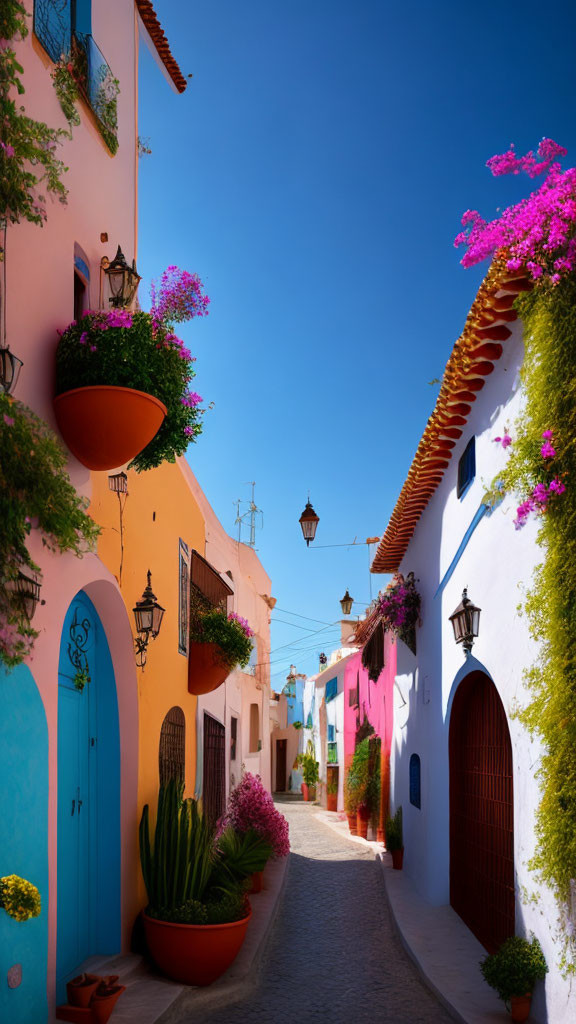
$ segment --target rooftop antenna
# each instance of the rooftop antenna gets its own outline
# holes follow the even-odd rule
[[[244,520],[249,519],[250,535],[249,541],[245,543],[255,550],[256,516],[260,515],[262,518],[259,526],[263,526],[263,511],[259,509],[255,503],[254,497],[255,481],[247,482],[251,489],[251,498],[248,502],[238,498],[235,503],[237,510],[237,516],[235,522],[238,526],[238,543],[242,541],[241,533]],[[247,510],[241,514],[241,506],[248,505]]]

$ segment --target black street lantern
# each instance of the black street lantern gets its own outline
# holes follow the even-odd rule
[[[34,616],[36,608],[40,600],[41,585],[38,580],[20,571],[11,583],[10,588],[13,592],[15,601],[20,607],[27,620],[30,622]]]
[[[151,587],[151,573],[148,569],[147,576],[147,585],[143,593],[141,600],[137,602],[133,610],[135,616],[137,636],[135,640],[137,663],[141,669],[145,667],[147,647],[150,639],[155,639],[159,634],[165,609],[159,605]]]
[[[468,654],[471,652],[475,638],[479,636],[479,622],[481,609],[474,605],[467,595],[467,589],[463,589],[462,601],[449,618],[452,624],[456,643],[462,643],[464,649]]]
[[[0,348],[0,388],[7,394],[11,393],[15,388],[23,362],[11,352],[9,347]]]
[[[306,540],[307,546],[314,540],[319,519],[312,506],[309,499],[299,521],[302,529],[304,539]]]
[[[102,262],[102,268],[108,279],[111,295],[109,302],[116,308],[129,308],[134,298],[141,278],[137,272],[134,260],[131,268],[127,263],[120,246],[118,246],[115,258],[110,263],[105,257]]]
[[[342,610],[342,613],[346,616],[350,615],[352,608],[353,602],[353,598],[349,594],[348,590],[347,588],[345,594],[340,602]]]

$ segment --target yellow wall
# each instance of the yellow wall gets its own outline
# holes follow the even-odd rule
[[[128,472],[128,495],[125,501],[123,520],[124,553],[121,588],[130,619],[134,623],[133,608],[145,589],[147,569],[152,571],[152,589],[165,612],[159,636],[149,644],[145,670],[139,670],[139,816],[146,801],[155,810],[159,781],[158,751],[161,726],[166,714],[174,704],[182,708],[186,719],[186,795],[193,795],[196,769],[196,697],[187,692],[187,657],[178,652],[179,574],[179,538],[203,555],[205,546],[205,529],[203,517],[178,465],[165,463],[157,469],[142,473]],[[93,473],[91,514],[103,528],[98,550],[101,559],[115,576],[119,577],[121,548],[119,503],[118,496],[109,489],[108,473]]]

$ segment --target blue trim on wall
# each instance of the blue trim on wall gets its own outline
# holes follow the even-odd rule
[[[88,283],[90,282],[90,272],[89,268],[84,260],[80,257],[77,254],[74,258],[74,264],[76,269],[80,271]]]
[[[17,922],[0,909],[0,1021],[12,1024],[44,1024],[48,1019],[47,991],[46,987],[48,935],[48,731],[43,703],[32,675],[26,666],[19,666],[8,673],[0,666],[0,693],[3,700],[0,720],[0,875],[17,874],[36,885],[40,892],[42,906],[40,916],[25,922]],[[10,990],[6,981],[9,968],[19,963],[22,968],[22,981],[19,987]]]
[[[438,597],[441,593],[453,574],[475,530],[480,522],[491,509],[489,505],[483,503],[479,507],[458,548],[455,555],[437,589],[434,598]]]

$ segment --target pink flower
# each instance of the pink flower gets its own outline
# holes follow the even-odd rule
[[[276,857],[286,856],[290,850],[288,821],[276,810],[271,796],[264,788],[260,776],[245,772],[241,781],[230,794],[226,814],[219,824],[218,833],[222,833],[226,827],[231,827],[241,834],[252,828],[270,844]]]
[[[556,451],[549,441],[545,441],[540,450],[541,456],[545,459],[553,459],[556,455]]]
[[[0,140],[0,146],[4,151],[6,157],[10,158],[15,155],[15,151],[13,146]]]
[[[240,626],[247,637],[250,638],[254,636],[254,632],[249,625],[247,620],[234,612],[230,612],[228,615],[228,620],[236,622]]]
[[[4,414],[3,419],[4,417],[4,421],[7,426],[11,427],[15,424],[15,419],[11,417],[6,414]]]
[[[549,485],[548,489],[548,493],[554,495],[552,494],[560,495],[565,492],[566,488],[563,482],[558,478],[554,478]]]
[[[506,433],[501,437],[497,437],[493,439],[493,443],[500,443],[502,448],[505,449],[509,447],[512,443],[512,438]]]
[[[550,429],[546,429],[541,435],[543,439],[551,441],[553,436],[553,431]]]

